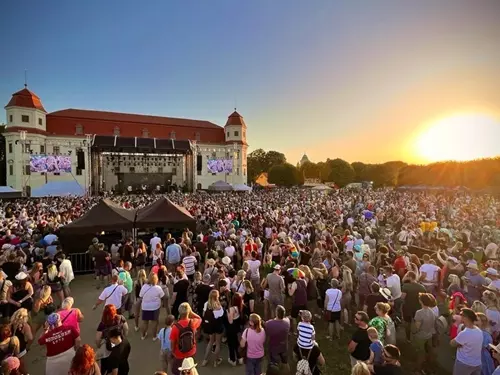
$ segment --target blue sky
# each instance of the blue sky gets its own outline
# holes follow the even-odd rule
[[[99,109],[211,120],[222,126],[235,105],[247,121],[249,142],[253,149],[260,147],[284,152],[294,164],[305,150],[313,161],[338,157],[353,161],[417,160],[406,150],[420,130],[435,119],[462,112],[486,114],[497,120],[500,116],[500,0],[345,1],[254,0],[250,1],[87,1],[7,2],[2,7],[0,77],[0,94],[4,103],[23,85],[24,69],[28,70],[28,87],[39,95],[48,111],[69,108]],[[491,127],[489,137],[500,134],[498,128]]]

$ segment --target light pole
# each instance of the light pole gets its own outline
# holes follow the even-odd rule
[[[20,139],[22,147],[21,158],[21,165],[22,171],[21,175],[22,181],[22,192],[23,196],[26,196],[26,190],[27,176],[25,163],[24,158],[25,160],[26,146],[26,136],[27,132],[25,130],[21,130],[20,133]]]
[[[87,189],[87,195],[90,196],[92,195],[92,180],[91,159],[91,150],[92,134],[86,134],[86,138],[84,142],[86,146],[87,150],[87,170],[86,174],[88,178]]]

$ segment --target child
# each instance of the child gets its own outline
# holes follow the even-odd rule
[[[160,330],[157,336],[160,342],[161,347],[160,354],[160,360],[161,366],[163,371],[170,373],[168,367],[171,361],[172,356],[171,351],[171,344],[170,337],[171,329],[175,319],[173,315],[167,315],[165,322],[165,327]]]
[[[368,327],[367,332],[368,336],[371,342],[370,349],[370,357],[367,363],[375,365],[383,365],[383,346],[379,338],[377,329],[373,327]]]
[[[312,349],[315,344],[315,327],[311,324],[312,316],[311,312],[307,310],[301,310],[299,313],[301,320],[298,325],[297,328],[298,335],[297,344],[301,349]]]

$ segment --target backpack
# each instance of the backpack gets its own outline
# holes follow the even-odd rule
[[[178,348],[181,353],[188,353],[194,348],[195,344],[195,336],[194,331],[191,324],[191,320],[189,320],[188,324],[185,328],[177,322],[175,325],[179,331]]]
[[[309,365],[309,358],[312,351],[312,349],[310,349],[306,359],[302,355],[302,350],[300,349],[301,358],[298,362],[297,364],[296,371],[296,375],[312,375],[312,373],[311,369]]]

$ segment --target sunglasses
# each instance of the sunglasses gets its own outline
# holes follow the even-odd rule
[[[183,370],[180,372],[182,375],[186,375],[191,373],[193,371],[190,369],[186,370]]]

